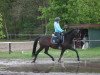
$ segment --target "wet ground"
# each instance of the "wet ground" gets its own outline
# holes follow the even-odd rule
[[[100,75],[100,59],[92,59],[82,60],[79,62],[74,59],[62,59],[64,60],[60,63],[57,62],[57,60],[55,61],[54,62],[49,59],[39,59],[35,62],[37,63],[31,63],[32,60],[24,60],[16,59],[18,60],[13,59],[7,60],[9,59],[5,60],[7,59],[4,59],[0,60],[0,75]]]

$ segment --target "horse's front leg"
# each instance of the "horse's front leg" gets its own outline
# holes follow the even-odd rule
[[[80,58],[77,50],[73,48],[70,48],[70,50],[75,51],[77,56],[77,60],[80,61]]]
[[[61,52],[58,62],[61,62],[61,59],[65,51],[66,50],[61,50]]]

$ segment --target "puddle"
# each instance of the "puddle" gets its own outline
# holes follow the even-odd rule
[[[42,60],[38,61],[35,63],[31,63],[31,61],[16,60],[8,60],[10,61],[5,60],[1,61],[3,60],[0,60],[0,71],[15,72],[25,72],[40,73],[96,73],[100,74],[100,61],[96,60],[96,61],[91,60],[93,61],[87,60],[86,62],[85,60],[80,62],[75,61],[71,61],[69,60],[65,62],[59,63],[57,61],[53,62],[51,60],[47,60],[46,62],[46,60]]]

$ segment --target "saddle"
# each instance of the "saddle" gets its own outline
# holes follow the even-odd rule
[[[58,44],[58,40],[60,40],[60,43],[64,43],[64,36],[62,34],[60,39],[58,39],[58,37],[54,34],[52,34],[51,41],[52,44]]]

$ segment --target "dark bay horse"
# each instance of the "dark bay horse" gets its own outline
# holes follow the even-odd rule
[[[54,61],[54,60],[53,56],[48,53],[49,47],[56,49],[58,49],[58,46],[56,44],[52,44],[51,41],[51,36],[41,36],[43,37],[39,37],[35,39],[33,47],[32,56],[34,56],[34,58],[32,62],[35,62],[37,57],[41,50],[42,51],[44,49],[45,49],[44,53],[47,54],[51,59],[52,57],[52,61]],[[59,60],[57,61],[60,62],[64,52],[65,52],[65,50],[69,49],[76,52],[78,62],[80,59],[78,53],[78,51],[77,50],[73,48],[72,43],[73,45],[73,40],[79,32],[79,29],[73,29],[68,32],[65,32],[64,35],[64,41],[61,46],[62,46],[62,48]],[[38,41],[40,46],[39,48],[40,49],[36,50],[37,45]]]

